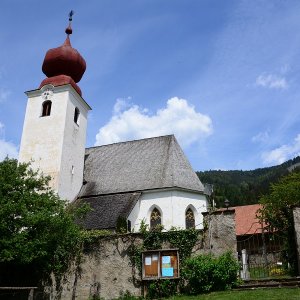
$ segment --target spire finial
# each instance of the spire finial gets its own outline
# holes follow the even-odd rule
[[[69,13],[69,25],[66,29],[65,31],[67,35],[68,35],[72,34],[72,30],[71,26],[72,18],[74,14],[74,12],[72,9]]]
[[[74,11],[72,9],[69,13],[69,22],[72,22],[72,16],[74,15]]]

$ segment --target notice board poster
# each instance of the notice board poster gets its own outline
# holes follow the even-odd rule
[[[144,267],[144,276],[152,278],[153,277],[158,277],[158,253],[150,253],[144,255],[144,259],[143,263]]]
[[[168,251],[166,252],[162,252],[161,255],[161,277],[178,277],[178,258],[177,251]]]

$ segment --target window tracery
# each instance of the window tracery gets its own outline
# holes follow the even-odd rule
[[[160,211],[156,208],[154,208],[151,213],[150,220],[150,229],[154,229],[156,226],[161,225],[161,215]]]
[[[188,208],[186,211],[185,217],[186,223],[186,229],[190,229],[195,228],[195,219],[194,214],[191,208]]]

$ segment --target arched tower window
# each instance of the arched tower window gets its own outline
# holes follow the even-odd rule
[[[154,229],[157,225],[161,225],[161,215],[160,211],[156,208],[154,208],[151,213],[150,220],[150,229]]]
[[[186,225],[186,229],[196,228],[195,227],[195,221],[194,214],[191,208],[188,208],[186,211],[185,217]]]
[[[80,112],[78,108],[76,106],[74,113],[74,121],[77,125],[78,124]]]
[[[50,100],[46,100],[48,101],[44,101],[42,105],[42,117],[46,116],[50,116],[52,103]]]

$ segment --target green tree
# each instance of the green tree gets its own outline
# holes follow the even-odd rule
[[[60,200],[56,194],[49,188],[48,183],[50,178],[42,176],[39,172],[33,171],[28,164],[19,164],[16,160],[6,159],[0,163],[0,264],[7,267],[11,265],[16,266],[30,266],[32,271],[39,270],[39,273],[48,274],[53,271],[56,274],[62,274],[67,268],[70,261],[76,254],[80,247],[81,234],[80,229],[74,222],[75,218],[82,212],[82,209],[68,206],[65,201]]]
[[[271,184],[270,194],[264,196],[260,199],[260,203],[263,205],[263,209],[260,211],[261,217],[267,221],[267,223],[271,230],[275,230],[282,234],[286,242],[287,250],[287,259],[292,267],[292,271],[296,272],[297,268],[297,257],[293,218],[293,206],[300,206],[300,172],[296,170],[295,171],[286,176],[282,177],[277,183]]]

